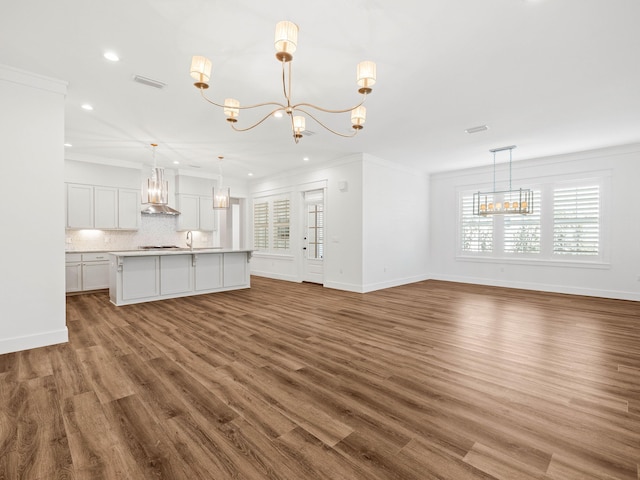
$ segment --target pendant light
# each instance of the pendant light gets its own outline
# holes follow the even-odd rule
[[[223,186],[222,165],[223,156],[218,156],[219,172],[219,177],[217,185],[213,187],[212,191],[213,195],[213,209],[215,210],[228,209],[230,206],[230,188],[227,186]]]
[[[489,192],[480,192],[474,193],[473,200],[473,213],[480,216],[514,214],[526,215],[533,212],[533,190],[521,188],[517,189],[512,189],[512,150],[517,147],[513,145],[511,146],[503,147],[490,150],[493,155],[493,191]],[[496,191],[496,153],[509,150],[509,186],[508,190]]]
[[[164,169],[156,166],[155,150],[158,144],[152,143],[153,168],[150,177],[147,181],[146,197],[148,205],[141,213],[146,214],[180,215],[180,212],[168,206],[168,181],[164,179]]]

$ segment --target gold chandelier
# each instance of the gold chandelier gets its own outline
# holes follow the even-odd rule
[[[293,104],[291,100],[292,68],[293,54],[297,48],[298,26],[290,21],[281,21],[276,25],[275,40],[276,58],[282,63],[282,82],[284,95],[286,103],[274,102],[267,102],[253,105],[241,106],[239,100],[232,98],[226,98],[223,104],[217,103],[206,97],[205,91],[209,86],[212,67],[212,62],[204,56],[193,56],[190,71],[191,76],[195,81],[194,86],[199,89],[203,98],[208,102],[223,109],[227,121],[235,131],[248,131],[258,126],[271,116],[279,113],[285,113],[290,117],[292,133],[297,144],[306,128],[306,117],[300,114],[306,115],[331,133],[343,137],[353,137],[362,129],[366,120],[366,110],[363,104],[376,81],[376,64],[371,61],[360,62],[357,66],[357,79],[358,91],[362,96],[361,101],[353,107],[335,110],[304,102]],[[322,112],[338,114],[351,112],[351,125],[353,132],[349,134],[343,134],[332,129],[307,110],[312,109]],[[245,128],[236,127],[240,110],[257,108],[269,106],[276,107],[255,123]]]
[[[493,155],[493,191],[489,192],[478,192],[473,194],[473,214],[481,216],[518,214],[522,215],[531,214],[533,211],[533,190],[520,188],[516,190],[512,189],[512,150],[517,147],[513,145],[511,146],[503,147],[490,150]],[[496,153],[509,150],[509,190],[496,191]]]

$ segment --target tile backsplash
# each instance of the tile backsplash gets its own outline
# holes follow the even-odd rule
[[[66,230],[66,251],[119,250],[132,250],[144,245],[176,245],[180,247],[186,247],[186,232],[176,232],[176,217],[157,215],[142,215],[140,229],[136,231],[90,230]],[[216,232],[205,232],[193,231],[194,247],[201,247],[220,246],[213,243],[217,238]]]

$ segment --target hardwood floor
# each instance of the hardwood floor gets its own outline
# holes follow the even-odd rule
[[[120,307],[112,306],[104,292],[66,298],[70,343],[0,356],[0,479],[186,479],[380,480],[477,479],[640,480],[640,303],[428,281],[362,295],[256,277],[251,289]]]

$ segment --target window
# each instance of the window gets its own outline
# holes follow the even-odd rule
[[[525,215],[507,215],[503,217],[504,225],[504,252],[512,254],[521,253],[527,254],[536,253],[540,253],[541,243],[541,218],[540,214],[541,210],[541,191],[534,189],[533,192],[532,213]]]
[[[607,173],[603,172],[601,176],[588,179],[559,179],[552,182],[530,186],[533,192],[533,213],[526,215],[489,215],[485,217],[473,215],[473,191],[460,191],[458,255],[462,257],[480,257],[515,261],[526,260],[585,263],[604,262],[608,258],[603,243],[603,192],[607,184]],[[500,202],[499,193],[488,201]]]
[[[493,216],[478,216],[473,214],[473,194],[468,194],[461,197],[461,250],[464,252],[491,252],[493,248]],[[494,199],[488,199],[490,202]]]
[[[323,235],[323,204],[314,204],[316,203],[307,205],[307,257],[308,259],[323,259],[323,246],[324,242]]]
[[[253,222],[254,230],[254,248],[260,252],[271,253],[287,253],[290,248],[290,199],[282,196],[255,199],[253,208],[254,212]]]
[[[555,188],[553,195],[553,253],[561,255],[598,255],[600,248],[600,189],[598,185],[564,188]]]

